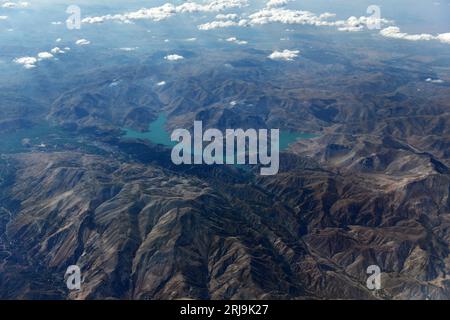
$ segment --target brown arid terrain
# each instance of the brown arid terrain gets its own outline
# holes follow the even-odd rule
[[[176,172],[156,166],[122,162],[83,154],[57,153],[31,153],[13,157],[14,178],[4,195],[17,209],[7,227],[5,237],[19,251],[3,263],[2,284],[20,298],[65,296],[62,277],[68,265],[77,264],[85,271],[83,289],[66,297],[78,299],[110,298],[159,299],[235,299],[374,298],[446,298],[449,293],[449,280],[446,272],[449,268],[448,209],[449,177],[432,168],[420,176],[400,177],[387,177],[382,174],[337,174],[312,166],[293,155],[286,155],[284,171],[275,177],[261,178],[250,176],[243,178],[232,169],[217,168],[216,174],[194,171]],[[377,264],[383,269],[383,290],[374,295],[365,288],[366,266]]]

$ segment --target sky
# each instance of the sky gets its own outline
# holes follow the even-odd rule
[[[12,1],[0,0],[0,69],[13,69],[32,70],[53,62],[60,62],[71,57],[77,60],[77,53],[91,51],[91,55],[102,54],[112,55],[162,49],[173,50],[163,58],[168,63],[182,61],[185,57],[175,51],[179,48],[207,46],[211,48],[224,43],[237,50],[265,46],[273,51],[269,58],[288,61],[295,59],[300,55],[289,33],[307,31],[320,37],[322,33],[335,34],[340,37],[345,33],[349,41],[362,35],[369,41],[375,39],[414,43],[418,48],[439,47],[447,51],[450,47],[450,1],[406,0],[377,0],[371,1],[323,0],[223,0],[171,1],[167,0],[127,1],[85,1],[44,0]],[[70,4],[80,7],[81,29],[68,29],[66,21],[72,14],[65,12]]]

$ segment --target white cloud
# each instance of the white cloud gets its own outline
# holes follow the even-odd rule
[[[435,37],[430,34],[415,34],[413,35],[405,33],[402,33],[398,27],[393,26],[382,29],[380,32],[381,35],[385,37],[399,39],[403,39],[413,41],[425,40],[427,41],[435,39],[433,38]]]
[[[0,16],[0,20],[4,20],[8,19],[8,16]]]
[[[220,14],[216,15],[216,19],[219,20],[234,20],[238,19],[239,16],[237,14],[231,13],[229,14]]]
[[[115,80],[109,84],[109,87],[114,87],[118,86],[121,82],[121,80]]]
[[[55,21],[50,23],[53,25],[60,25],[63,23],[60,21]]]
[[[265,8],[254,13],[249,16],[250,24],[253,25],[262,25],[270,23],[296,24],[321,26],[322,25],[331,25],[333,24],[325,20],[330,16],[327,15],[322,17],[315,14],[311,12],[307,11],[292,10],[280,8]]]
[[[250,26],[263,25],[271,23],[292,24],[335,27],[342,31],[360,31],[376,25],[385,25],[391,23],[391,22],[385,19],[372,17],[367,17],[363,16],[358,18],[353,16],[345,20],[337,20],[333,21],[329,19],[336,17],[335,14],[327,12],[318,15],[309,11],[293,10],[284,8],[272,7],[266,7],[248,16],[248,19],[237,20],[236,18],[227,20],[223,19],[226,15],[217,16],[215,21],[210,22],[197,26],[201,30],[207,30],[235,26]]]
[[[157,86],[162,86],[166,85],[166,81],[161,81],[157,83]]]
[[[450,44],[450,33],[439,34],[435,36],[435,35],[423,33],[421,34],[411,34],[405,33],[400,31],[400,28],[393,26],[382,29],[380,32],[381,35],[385,37],[413,41],[425,41],[436,40],[445,43]]]
[[[14,63],[18,64],[23,65],[23,67],[27,69],[34,68],[36,63],[37,63],[37,58],[33,57],[21,57],[19,58],[13,59]]]
[[[288,50],[286,49],[282,51],[275,51],[270,55],[267,57],[273,60],[278,60],[293,61],[294,58],[298,57],[298,56],[300,52],[297,50]]]
[[[80,39],[75,42],[76,44],[76,45],[80,46],[89,45],[91,42],[88,40],[84,39]]]
[[[198,3],[189,1],[177,6],[167,3],[158,7],[144,8],[137,11],[121,14],[112,15],[110,14],[102,16],[84,18],[81,22],[90,24],[101,23],[108,21],[127,21],[144,19],[156,21],[161,21],[180,13],[216,12],[217,12],[232,8],[239,8],[247,5],[247,0],[214,0],[204,3]]]
[[[180,55],[176,54],[171,54],[166,56],[165,55],[164,59],[170,61],[176,61],[184,59],[184,57]]]
[[[444,34],[440,34],[436,36],[437,39],[443,43],[445,43],[450,44],[450,33],[442,33]]]
[[[2,8],[25,8],[29,6],[29,3],[27,2],[6,2],[1,5]]]
[[[269,0],[266,5],[266,6],[270,8],[273,7],[277,7],[285,5],[289,2],[291,1],[289,0]]]
[[[40,52],[39,54],[38,52],[38,56],[37,54],[39,60],[41,60],[50,59],[54,57],[53,54],[52,54],[48,52]]]
[[[228,42],[231,42],[241,45],[249,44],[248,43],[247,41],[239,40],[235,37],[231,37],[225,40]]]
[[[263,25],[269,23],[300,24],[303,25],[326,26],[333,26],[342,31],[360,31],[371,25],[380,24],[389,24],[388,20],[371,17],[351,17],[346,20],[331,21],[327,20],[335,17],[335,14],[326,12],[318,15],[308,11],[292,10],[280,7],[291,1],[289,0],[270,0],[266,3],[266,7],[250,15],[248,19],[239,19],[239,15],[235,13],[221,14],[216,15],[216,20],[197,26],[201,30],[207,30],[230,27],[234,26],[239,27],[257,25]],[[178,5],[167,3],[158,7],[144,8],[137,11],[120,14],[99,16],[95,17],[88,17],[82,20],[83,23],[87,23],[94,24],[112,20],[124,22],[133,20],[146,19],[156,21],[160,21],[168,18],[180,13],[197,13],[218,12],[232,8],[240,8],[248,4],[248,0],[210,0],[203,3],[188,1]]]
[[[424,81],[435,84],[441,84],[445,82],[441,79],[436,79],[428,78]]]
[[[382,18],[368,17],[363,16],[358,18],[353,16],[345,20],[330,21],[329,19],[335,17],[335,14],[327,12],[318,15],[314,13],[307,11],[293,10],[281,8],[266,8],[249,15],[250,25],[262,25],[270,23],[295,24],[305,25],[320,26],[336,27],[341,31],[360,31],[376,25],[383,25],[391,23],[390,21]]]
[[[58,47],[54,47],[54,48],[50,50],[50,52],[45,51],[41,52],[38,53],[36,57],[28,56],[17,58],[13,60],[14,63],[22,65],[24,68],[28,69],[36,67],[36,65],[39,61],[53,59],[55,54],[56,55],[58,54],[62,54],[71,49],[66,47],[63,51]]]
[[[209,30],[221,28],[230,27],[237,26],[235,27],[242,26],[247,26],[249,22],[245,19],[243,19],[238,21],[230,20],[222,20],[214,21],[199,25],[198,28],[200,30]]]
[[[58,43],[62,41],[62,39],[61,38],[57,38],[55,41]]]
[[[63,54],[66,52],[62,50],[58,47],[56,47],[50,50],[52,51],[49,51],[53,54]]]
[[[160,21],[166,19],[170,17],[176,13],[174,5],[167,3],[159,7],[147,8],[149,9],[144,8],[137,11],[123,14],[110,15],[110,14],[102,16],[84,18],[81,23],[95,24],[99,23],[103,23],[107,21],[119,21],[124,22],[134,20],[146,19],[156,21]]]
[[[194,2],[189,2],[191,1],[186,2],[179,6],[175,7],[176,13],[183,13],[206,12],[217,12],[232,8],[240,8],[247,5],[248,1],[246,0],[213,0],[208,2],[201,4]]]
[[[25,64],[23,67],[26,69],[31,69],[36,67],[36,65],[32,64]]]
[[[192,38],[188,38],[184,40],[190,42],[197,41],[197,38],[193,37]]]
[[[131,52],[129,51],[134,51],[138,49],[138,47],[121,47],[123,48],[119,48],[119,50],[124,51]]]
[[[37,62],[37,59],[34,57],[22,57],[20,58],[13,59],[15,60],[13,61],[19,64],[33,64]]]

